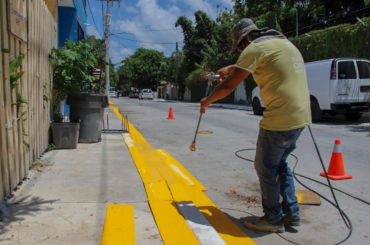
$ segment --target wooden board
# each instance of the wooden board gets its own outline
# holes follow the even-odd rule
[[[298,204],[307,205],[321,205],[321,201],[319,196],[313,192],[308,190],[296,190],[296,195],[298,200]]]

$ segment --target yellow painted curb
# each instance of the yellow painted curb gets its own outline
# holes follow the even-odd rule
[[[120,205],[108,204],[107,208],[102,239],[101,244],[104,245],[112,245],[131,244],[135,244],[135,235],[134,212],[134,205]]]

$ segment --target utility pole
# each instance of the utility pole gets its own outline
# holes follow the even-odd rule
[[[109,29],[111,17],[109,6],[109,0],[107,0],[107,10],[105,15],[105,19],[106,33],[105,32],[106,40],[106,63],[107,61],[106,68],[106,94],[109,99],[110,82],[109,84]]]
[[[111,17],[109,3],[112,2],[112,6],[113,6],[113,2],[119,2],[119,5],[121,0],[100,0],[103,1],[107,1],[107,8],[106,13],[104,16],[104,21],[103,25],[106,27],[105,31],[106,45],[106,49],[105,58],[107,63],[105,67],[106,69],[106,88],[105,92],[109,100],[110,81],[109,80],[109,37],[110,35],[109,28],[111,24]]]
[[[179,88],[178,73],[178,61],[179,63],[178,58],[178,42],[176,42],[176,73],[177,89],[177,100],[181,99],[179,97]]]
[[[297,5],[296,14],[296,36],[298,36],[298,7]]]

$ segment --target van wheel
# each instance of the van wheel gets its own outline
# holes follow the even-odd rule
[[[258,98],[254,98],[252,103],[253,111],[255,115],[263,115],[263,113],[264,109],[261,106],[260,102]]]
[[[360,113],[345,113],[344,115],[347,120],[350,121],[355,121],[359,120],[362,116],[364,114]]]
[[[311,114],[312,120],[313,122],[317,122],[322,120],[323,113],[319,106],[318,102],[316,100],[312,99],[311,100]]]

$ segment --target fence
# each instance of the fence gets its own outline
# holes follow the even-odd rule
[[[43,0],[26,0],[27,4],[27,11],[28,43],[24,43],[8,32],[8,1],[0,0],[0,38],[2,51],[0,55],[0,73],[1,77],[0,92],[0,179],[0,197],[2,198],[9,195],[14,188],[27,176],[30,166],[46,149],[49,141],[50,119],[52,108],[51,102],[52,86],[52,68],[48,56],[52,47],[57,47],[57,24]],[[18,85],[12,90],[10,80],[9,63],[21,54],[27,53],[18,71],[24,71],[23,76],[17,81]]]

